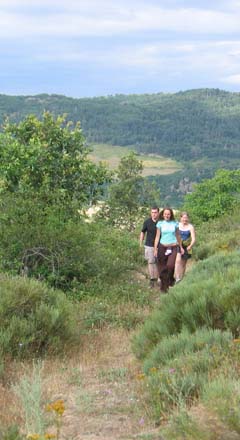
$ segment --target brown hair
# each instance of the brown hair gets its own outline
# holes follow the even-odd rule
[[[161,210],[159,215],[159,219],[161,220],[165,219],[163,217],[164,211],[168,210],[168,212],[169,210],[171,215],[170,218],[171,222],[173,220],[175,220],[174,214],[172,209],[168,207],[166,207]]]

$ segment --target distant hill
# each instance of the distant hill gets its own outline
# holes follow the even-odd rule
[[[134,95],[119,95],[103,97],[75,99],[59,95],[12,96],[0,95],[0,124],[6,115],[13,121],[18,121],[31,112],[39,117],[45,109],[57,114],[67,113],[69,120],[76,121],[80,120],[85,137],[89,143],[102,143],[121,146],[131,146],[141,153],[153,153],[179,160],[190,169],[190,182],[198,180],[212,175],[214,170],[218,168],[239,168],[240,164],[240,93],[232,93],[216,89],[199,89],[171,94],[167,93]],[[183,180],[188,177],[184,171],[172,178],[171,187],[181,193],[185,182],[189,191],[189,181]],[[165,192],[170,192],[167,184]],[[161,178],[157,180],[161,185]]]

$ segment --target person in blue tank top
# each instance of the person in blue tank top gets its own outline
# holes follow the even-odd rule
[[[182,280],[185,273],[188,259],[191,258],[192,252],[192,248],[195,243],[196,238],[195,237],[195,230],[193,226],[189,221],[189,217],[187,212],[183,212],[180,214],[179,231],[181,238],[182,245],[184,252],[182,255],[180,252],[177,254],[175,266],[175,275],[176,283]]]
[[[170,286],[173,286],[175,281],[174,276],[175,262],[177,254],[178,246],[181,252],[183,255],[184,251],[182,245],[181,238],[179,232],[178,223],[175,219],[173,211],[171,208],[164,208],[159,215],[159,220],[156,226],[157,230],[154,245],[154,256],[158,259],[159,265],[159,273],[161,282],[160,289],[163,292],[167,292]]]

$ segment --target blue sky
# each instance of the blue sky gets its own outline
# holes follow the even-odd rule
[[[240,92],[240,0],[56,0],[0,0],[0,93],[14,95],[33,95],[41,93],[61,94],[78,98],[85,97],[140,93],[175,92],[197,88],[216,88],[236,92]]]

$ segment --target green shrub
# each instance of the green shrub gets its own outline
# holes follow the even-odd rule
[[[206,384],[211,383],[224,371],[226,379],[231,378],[237,378],[238,374],[237,369],[237,354],[235,345],[231,340],[231,333],[218,330],[213,331],[204,329],[198,331],[193,335],[187,335],[187,332],[168,338],[164,338],[157,348],[148,359],[144,362],[144,370],[146,373],[144,381],[144,393],[146,405],[150,407],[152,415],[156,421],[160,421],[177,409],[188,408],[197,401],[204,391]]]
[[[61,206],[46,206],[45,200],[39,197],[35,199],[21,198],[13,195],[5,198],[2,202],[0,218],[0,266],[3,272],[7,271],[15,275],[23,272],[27,276],[45,280],[51,286],[67,291],[71,290],[75,292],[82,289],[85,284],[94,281],[113,281],[128,270],[135,268],[139,262],[138,241],[131,234],[124,231],[114,229],[103,222],[93,223],[88,223],[75,212],[70,219],[68,209]]]
[[[240,274],[239,270],[240,260],[240,252],[234,252],[227,255],[216,255],[195,265],[191,272],[172,290],[170,294],[163,297],[159,310],[148,318],[140,334],[136,336],[133,342],[134,351],[139,358],[145,358],[152,350],[164,337],[180,333],[185,328],[191,333],[202,327],[214,328],[218,328],[222,330],[230,330],[235,337],[239,335],[240,327]]]
[[[0,436],[1,440],[24,440],[25,437],[21,434],[19,429],[18,426],[14,425],[12,425],[8,427],[8,428],[1,432],[0,430]]]
[[[202,399],[205,405],[212,411],[214,411],[226,426],[240,434],[240,391],[239,380],[233,377],[228,377],[220,375],[212,381],[205,384],[202,394]]]
[[[156,423],[159,423],[172,413],[175,410],[184,406],[190,406],[198,395],[199,391],[203,386],[204,382],[206,376],[189,370],[187,374],[185,374],[180,370],[176,370],[173,368],[165,368],[156,371],[152,370],[145,380],[145,403]]]
[[[212,440],[216,439],[215,433],[212,433],[208,426],[203,426],[200,420],[195,420],[185,407],[177,410],[170,418],[168,425],[161,430],[164,440],[208,440]]]
[[[174,369],[177,363],[183,364],[182,362],[186,363],[188,356],[193,355],[193,359],[195,362],[195,352],[196,354],[196,368],[205,371],[205,366],[201,367],[201,353],[206,352],[207,359],[203,361],[209,364],[211,349],[217,347],[222,350],[229,347],[232,337],[231,332],[223,332],[219,330],[215,330],[203,328],[198,330],[194,333],[189,333],[185,328],[181,333],[163,338],[154,348],[144,363],[144,371],[147,372],[152,368],[167,365],[174,362]]]
[[[25,356],[31,353],[40,354],[45,351],[50,351],[54,352],[62,349],[65,344],[69,343],[72,339],[76,330],[76,316],[73,306],[63,292],[48,288],[45,284],[41,282],[20,277],[11,278],[3,275],[0,280],[0,344],[4,356],[7,353],[13,356]]]
[[[195,260],[203,260],[211,256],[219,253],[223,254],[227,254],[239,248],[240,244],[240,229],[239,216],[240,212],[239,209],[232,210],[231,215],[226,215],[214,220],[209,221],[206,228],[206,223],[201,223],[203,224],[197,226],[197,241],[194,247],[194,251],[193,255]]]

